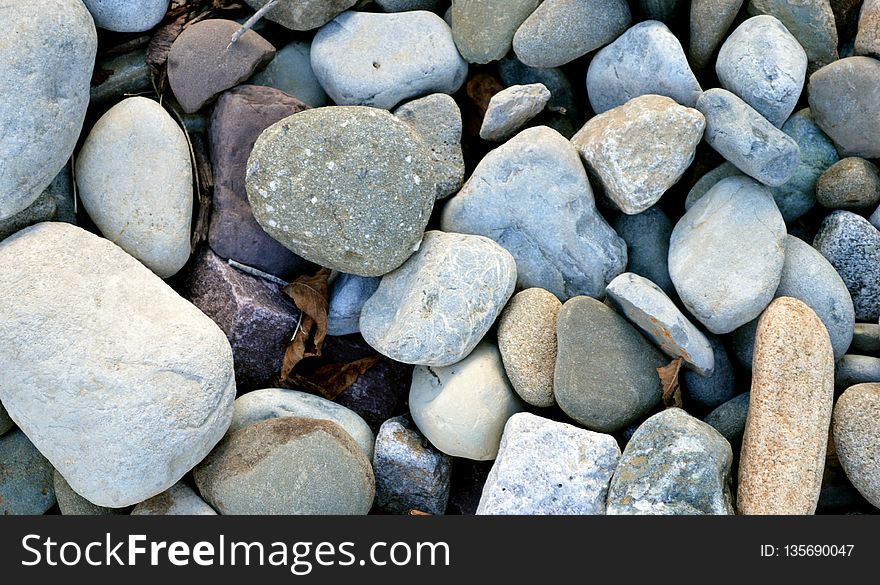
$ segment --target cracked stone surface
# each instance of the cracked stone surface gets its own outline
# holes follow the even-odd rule
[[[480,136],[483,140],[500,142],[508,138],[542,111],[551,97],[550,91],[541,83],[525,85],[515,85],[504,89],[496,94],[491,98],[480,129]]]

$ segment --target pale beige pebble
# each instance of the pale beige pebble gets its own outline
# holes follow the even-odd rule
[[[864,383],[849,387],[839,398],[834,408],[832,424],[833,437],[838,457],[847,477],[860,494],[874,506],[880,507],[880,383]]]
[[[516,294],[501,314],[498,327],[498,343],[506,373],[517,394],[529,404],[540,407],[554,406],[553,384],[556,356],[556,320],[563,303],[549,291],[539,288],[529,288]]]
[[[813,514],[817,507],[824,467],[834,392],[834,363],[832,346],[827,331],[818,316],[803,302],[790,297],[780,297],[772,302],[760,318],[755,343],[750,404],[742,446],[737,499],[737,509],[740,514]]]

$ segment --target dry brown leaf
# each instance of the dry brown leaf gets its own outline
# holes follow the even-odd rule
[[[660,378],[663,390],[662,395],[663,403],[667,408],[674,407],[682,408],[683,404],[679,380],[679,374],[684,360],[680,357],[674,360],[667,365],[656,369]]]
[[[329,302],[329,281],[330,269],[322,268],[314,275],[303,275],[284,287],[283,291],[290,297],[301,312],[301,320],[285,353],[280,374],[280,381],[283,383],[287,381],[294,367],[304,358],[320,356],[323,343],[327,333]]]
[[[357,379],[375,365],[381,361],[381,356],[371,356],[348,363],[335,363],[325,364],[305,372],[299,371],[289,376],[286,382],[289,386],[320,394],[328,400],[333,400],[355,383]]]
[[[491,99],[494,95],[505,88],[501,83],[493,74],[483,72],[476,75],[467,83],[466,90],[468,96],[476,106],[479,112],[481,119],[485,114]]]
[[[151,39],[147,49],[146,58],[147,64],[157,72],[162,71],[166,63],[173,43],[184,30],[188,17],[188,13],[184,13],[179,15],[176,19],[158,28]]]

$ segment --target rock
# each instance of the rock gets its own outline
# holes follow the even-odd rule
[[[880,480],[876,463],[880,458],[880,384],[857,384],[849,388],[840,396],[833,410],[832,431],[837,453],[847,477],[864,497],[875,507],[880,507]]]
[[[628,4],[623,0],[600,0],[587,5],[577,0],[544,0],[518,28],[513,38],[513,49],[518,59],[527,66],[545,68],[564,65],[593,51],[611,42],[621,35],[630,25],[632,18]]]
[[[452,458],[434,448],[420,432],[408,415],[390,419],[383,424],[376,438],[376,452],[373,460],[376,477],[376,505],[385,511],[396,514],[408,514],[412,509],[434,515],[445,515],[449,497]]]
[[[93,127],[76,159],[76,179],[79,197],[90,217],[105,237],[139,260],[162,279],[177,273],[189,259],[193,204],[192,169],[186,136],[171,116],[155,101],[141,97],[131,97],[111,108]]]
[[[655,206],[635,215],[619,214],[611,223],[612,227],[627,244],[627,271],[640,275],[655,283],[668,295],[675,294],[673,285],[669,276],[667,263],[669,242],[673,227],[672,223],[663,211]]]
[[[101,28],[117,32],[144,32],[156,27],[164,17],[169,7],[170,0],[129,0],[122,2],[115,0],[83,0],[86,7],[91,13],[96,25]]]
[[[418,248],[436,197],[436,184],[433,177],[431,152],[411,127],[385,111],[362,107],[333,107],[304,111],[275,123],[260,135],[249,158],[246,185],[249,200],[257,222],[268,234],[305,259],[339,271],[364,276],[380,276],[397,268]]]
[[[482,64],[501,59],[510,51],[515,33],[522,23],[540,4],[541,0],[457,0],[453,5],[451,11],[451,27],[456,46],[465,60],[471,63]]]
[[[711,375],[714,368],[714,353],[709,341],[681,312],[672,301],[657,285],[642,277],[632,273],[623,273],[614,279],[606,289],[606,296],[611,305],[637,327],[642,333],[665,353],[673,359],[681,357],[684,361],[685,366],[704,376]]]
[[[96,505],[90,502],[75,492],[63,477],[57,470],[53,470],[53,485],[58,507],[62,515],[86,516],[121,515],[130,513],[130,508],[108,508]]]
[[[517,273],[514,259],[506,250],[489,239],[479,236],[430,231],[425,234],[420,250],[398,269],[384,276],[378,289],[365,304],[361,312],[360,327],[364,339],[380,353],[401,362],[431,366],[447,366],[456,363],[469,354],[490,328],[513,292]]]
[[[352,334],[360,331],[359,321],[362,308],[364,304],[377,289],[381,279],[377,277],[364,277],[350,274],[340,273],[332,282],[330,288],[330,302],[328,314],[328,335],[337,336]]]
[[[542,83],[552,93],[544,111],[536,117],[535,123],[545,125],[556,130],[565,137],[570,138],[582,125],[581,99],[575,99],[573,88],[566,74],[557,68],[549,68],[545,69],[526,66],[513,57],[508,57],[498,62],[497,69],[502,82],[506,86]]]
[[[733,177],[721,180],[686,212],[673,231],[670,242],[669,272],[678,293],[686,309],[714,334],[728,333],[757,317],[770,302],[781,278],[784,262],[786,226],[767,188],[746,177]]]
[[[53,506],[56,502],[52,475],[53,468],[22,431],[15,430],[0,436],[0,498],[0,515],[42,515]]]
[[[496,457],[505,423],[513,414],[524,410],[524,405],[513,390],[505,374],[500,353],[497,347],[488,342],[483,342],[461,361],[448,366],[418,366],[414,369],[409,397],[411,415],[418,428],[437,449],[451,456],[477,460],[490,460]]]
[[[855,323],[852,342],[849,349],[852,351],[862,354],[868,353],[870,354],[880,352],[880,325],[872,323]]]
[[[4,434],[15,427],[14,422],[9,418],[8,414],[2,404],[0,404],[0,435]]]
[[[880,203],[880,170],[872,163],[862,158],[854,157],[847,157],[829,167],[825,171],[819,178],[816,184],[816,199],[823,206],[832,209],[861,209],[875,207]]]
[[[313,107],[321,107],[329,104],[329,99],[314,73],[311,64],[311,43],[300,41],[294,41],[277,51],[275,56],[262,71],[258,72],[250,78],[249,83],[258,86],[268,86],[292,96]]]
[[[714,428],[729,441],[732,446],[739,448],[745,428],[749,408],[750,392],[745,392],[734,397],[717,407],[702,420]]]
[[[424,10],[433,11],[437,9],[439,4],[439,0],[376,0],[376,4],[386,12],[401,12],[417,10]]]
[[[623,105],[591,118],[572,139],[587,167],[601,181],[606,196],[623,212],[632,215],[646,210],[659,200],[663,193],[678,181],[693,160],[696,148],[702,137],[706,122],[701,112],[678,105],[670,98],[654,95],[645,95],[633,99]]]
[[[851,294],[856,320],[876,322],[880,316],[880,232],[862,217],[847,211],[835,211],[826,217],[814,239],[813,245],[830,263],[839,274]]]
[[[804,302],[788,297],[782,297],[773,301],[759,321],[755,347],[750,402],[740,461],[737,507],[740,514],[813,514],[818,500],[825,458],[834,392],[834,360],[830,339],[819,317]]]
[[[869,356],[848,354],[840,358],[835,365],[835,386],[845,388],[858,384],[880,382],[880,358]]]
[[[835,18],[828,0],[801,0],[794,2],[787,0],[751,0],[748,7],[749,13],[770,15],[778,19],[797,40],[808,57],[808,72],[812,72],[838,59],[838,34],[835,24]]]
[[[865,510],[873,509],[848,479],[839,459],[831,432],[829,438],[819,501],[817,505],[817,514],[858,514]]]
[[[169,488],[206,455],[225,432],[231,418],[235,389],[231,349],[220,328],[142,265],[112,243],[66,223],[43,223],[22,231],[0,243],[0,300],[0,321],[8,326],[0,330],[0,362],[11,366],[0,370],[0,398],[13,419],[77,492],[99,506],[122,507],[139,502]]]
[[[734,371],[726,350],[720,339],[712,334],[705,335],[709,342],[714,356],[714,369],[707,377],[689,369],[682,369],[680,375],[680,382],[683,396],[687,404],[695,404],[705,408],[713,408],[732,398],[736,392]]]
[[[808,89],[809,105],[816,122],[837,146],[842,156],[860,156],[866,158],[880,158],[880,117],[876,117],[877,105],[880,101],[880,61],[867,57],[858,56],[841,59],[823,67],[810,76]]]
[[[538,288],[531,288],[520,292],[511,299],[498,321],[498,342],[506,373],[518,395],[529,404],[540,407],[549,407],[555,404],[553,393],[553,376],[556,359],[556,320],[562,304],[551,292]]]
[[[70,166],[65,166],[48,187],[32,204],[22,211],[4,220],[0,220],[0,241],[21,230],[34,224],[46,221],[66,222],[76,224],[76,217],[74,212],[73,187],[71,176]]]
[[[512,415],[506,424],[498,455],[485,484],[476,515],[604,515],[609,482],[620,457],[620,449],[613,436],[594,432],[526,413]]]
[[[292,30],[299,31],[311,30],[320,27],[342,12],[355,5],[358,0],[280,0],[280,4],[270,10],[267,16],[268,19]],[[256,10],[267,4],[271,0],[245,0],[250,6]]]
[[[116,55],[109,55],[99,59],[94,69],[102,74],[94,80],[99,83],[92,85],[90,91],[90,106],[94,108],[111,106],[123,100],[128,96],[149,92],[153,89],[151,77],[152,71],[146,61],[147,47]]]
[[[656,368],[666,365],[668,360],[630,324],[624,318],[602,303],[589,297],[575,297],[564,304],[558,316],[557,325],[557,358],[554,376],[554,396],[561,409],[573,419],[587,428],[601,432],[617,431],[646,415],[661,399],[662,389]]]
[[[876,0],[866,0],[862,5],[859,15],[857,34],[855,40],[855,54],[875,57],[880,57],[880,3]]]
[[[649,418],[640,426],[624,450],[609,487],[607,510],[608,515],[730,515],[734,513],[730,491],[731,477],[732,449],[727,440],[711,426],[694,418],[679,408],[671,408]]]
[[[743,0],[692,0],[690,7],[690,36],[689,55],[692,63],[696,69],[703,70],[707,68],[715,51],[724,39],[743,3]]]
[[[857,23],[861,6],[864,3],[860,0],[830,0],[830,3],[839,37],[843,39],[854,37],[856,33]]]
[[[702,90],[689,66],[683,49],[679,41],[665,25],[656,21],[646,21],[631,27],[612,43],[599,51],[590,62],[586,80],[588,97],[594,111],[598,114],[622,105],[636,97],[648,94],[654,94],[671,98],[683,106],[694,107]]]
[[[550,92],[542,83],[526,85],[515,85],[507,88],[492,96],[480,129],[480,136],[483,140],[498,142],[504,141],[543,110],[550,97]]]
[[[638,7],[637,12],[646,19],[658,20],[668,24],[674,24],[676,18],[683,9],[685,3],[681,0],[635,0]]]
[[[790,180],[797,169],[800,161],[799,145],[791,137],[775,127],[755,110],[731,92],[718,88],[714,88],[702,93],[695,107],[705,116],[706,124],[704,138],[716,151],[746,174],[769,186],[779,186]]]
[[[173,43],[168,57],[167,68],[168,80],[175,97],[184,111],[190,114],[198,111],[217,95],[245,81],[258,69],[267,64],[275,55],[275,48],[257,33],[251,30],[242,35],[236,43],[229,45],[231,37],[240,29],[241,25],[233,21],[221,19],[207,19],[187,27]]]
[[[79,0],[48,0],[24,3],[2,0],[4,15],[4,41],[0,47],[0,119],[13,126],[6,127],[0,138],[0,221],[24,210],[36,200],[70,159],[79,137],[89,102],[89,91],[97,46],[96,32],[91,16]]]
[[[600,297],[609,281],[625,269],[626,263],[626,246],[596,209],[587,175],[576,151],[568,141],[554,130],[542,126],[525,130],[484,157],[462,189],[444,208],[441,218],[441,227],[444,231],[482,235],[491,238],[512,254],[517,264],[518,285],[522,288],[541,287],[563,299],[582,294]]]
[[[194,469],[194,478],[199,491],[207,503],[223,515],[364,515],[372,508],[375,492],[375,480],[370,462],[359,445],[338,424],[328,421],[286,416],[258,422],[228,434],[206,459]]]
[[[462,86],[468,70],[467,64],[456,49],[450,29],[440,17],[425,10],[389,14],[358,12],[345,12],[321,29],[313,40],[311,55],[312,68],[321,85],[338,105],[362,105],[390,109],[402,101],[436,92],[452,94]]]
[[[131,515],[149,515],[160,516],[183,515],[189,516],[212,515],[217,515],[216,511],[212,508],[190,487],[182,482],[178,482],[166,491],[140,503],[132,510]]]
[[[462,117],[460,109],[453,98],[446,94],[438,93],[406,103],[395,110],[394,115],[411,126],[429,147],[434,164],[434,172],[437,183],[437,199],[443,198],[458,192],[464,180],[465,170],[461,141],[462,137]]]
[[[725,162],[702,176],[693,186],[688,193],[684,203],[684,207],[686,211],[688,210],[716,184],[723,179],[730,177],[745,176],[735,165],[729,162]]]

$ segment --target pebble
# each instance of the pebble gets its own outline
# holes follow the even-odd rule
[[[880,358],[869,356],[851,354],[847,354],[840,358],[835,365],[835,385],[838,387],[847,388],[856,384],[880,382]]]
[[[453,94],[462,86],[469,68],[457,50],[448,26],[438,15],[425,11],[418,11],[386,14],[349,11],[342,14],[321,29],[314,38],[311,51],[312,68],[321,85],[337,105],[361,105],[390,109],[402,101],[436,92]]]
[[[517,273],[514,258],[503,248],[486,237],[436,231],[428,231],[419,250],[400,268],[383,277],[378,289],[365,304],[361,312],[360,329],[365,340],[380,353],[400,362],[433,366],[449,366],[465,358],[488,331],[514,291]]]
[[[723,179],[730,177],[745,176],[733,163],[725,162],[705,174],[692,186],[684,202],[684,208],[687,211],[715,185]]]
[[[832,10],[833,0],[830,4],[827,0],[800,0],[794,3],[787,0],[750,0],[748,8],[750,14],[766,14],[777,18],[797,40],[808,56],[808,72],[810,73],[838,59],[838,29],[835,25],[835,16]]]
[[[72,223],[76,224],[76,216],[74,212],[73,185],[70,166],[65,166],[43,193],[29,206],[22,211],[6,219],[0,221],[0,241],[27,227],[40,222],[49,221]]]
[[[572,139],[588,168],[601,182],[606,196],[623,212],[630,215],[640,213],[655,204],[666,191],[678,181],[693,161],[696,147],[701,141],[706,121],[701,113],[691,108],[681,106],[669,98],[656,95],[643,95],[635,98],[622,105],[591,118]]]
[[[587,5],[579,0],[544,0],[518,28],[513,38],[513,49],[520,62],[532,67],[546,68],[564,65],[589,53],[615,40],[628,28],[632,21],[630,9],[625,0],[598,0]]]
[[[866,158],[880,158],[880,117],[876,116],[877,106],[880,101],[880,62],[868,57],[856,56],[841,59],[823,67],[810,76],[808,89],[809,105],[817,123],[834,142],[842,156],[860,156]]]
[[[478,135],[484,140],[496,142],[504,141],[542,111],[549,100],[551,94],[544,84],[537,83],[526,85],[515,85],[507,88],[492,96]]]
[[[771,301],[781,278],[784,262],[786,227],[768,189],[746,177],[733,177],[721,180],[686,212],[673,231],[670,242],[669,271],[681,300],[689,312],[714,334],[728,333],[757,317]]]
[[[368,107],[330,107],[303,111],[273,124],[259,136],[248,161],[246,187],[252,210],[257,221],[266,232],[299,256],[328,268],[363,276],[381,276],[400,266],[419,246],[436,197],[436,185],[433,177],[431,153],[423,141],[409,126],[386,111]]]
[[[42,515],[56,503],[52,474],[54,469],[21,430],[15,430],[0,436],[0,496],[0,516],[9,515]]]
[[[617,431],[646,415],[660,401],[662,389],[656,368],[667,365],[668,359],[621,316],[596,299],[582,296],[568,300],[563,306],[557,319],[557,357],[554,382],[554,396],[557,403],[568,416],[589,429],[601,432]]]
[[[477,460],[493,460],[497,455],[505,423],[513,414],[524,410],[524,405],[515,392],[505,374],[500,353],[497,347],[488,342],[482,342],[463,360],[448,366],[418,366],[414,369],[409,397],[410,412],[417,427],[437,449],[451,456]]]
[[[549,407],[554,405],[553,382],[556,359],[556,328],[558,313],[563,305],[556,296],[546,290],[538,288],[529,288],[514,295],[499,317],[497,333],[498,343],[506,373],[515,391],[528,404],[539,407]]]
[[[682,369],[680,375],[680,381],[683,397],[687,401],[686,404],[695,404],[705,408],[713,408],[732,398],[736,394],[735,374],[726,349],[719,337],[709,334],[705,334],[711,347],[714,360],[714,367],[711,373],[705,376],[690,369]]]
[[[53,485],[59,511],[62,515],[85,516],[121,515],[130,513],[130,508],[109,508],[96,505],[90,502],[75,492],[59,472],[55,469],[53,472]]]
[[[312,107],[321,107],[329,104],[329,98],[316,77],[311,65],[311,44],[303,41],[293,41],[276,52],[275,56],[264,69],[251,77],[248,83],[258,86],[269,86],[294,97]]]
[[[858,30],[855,39],[855,54],[876,57],[880,56],[880,15],[880,3],[876,0],[866,0],[862,5],[859,15]]]
[[[573,145],[556,131],[543,126],[525,130],[484,157],[462,189],[444,208],[441,218],[441,227],[444,231],[482,235],[495,241],[512,254],[517,264],[518,286],[522,288],[544,288],[563,300],[578,295],[601,296],[607,283],[626,268],[626,245],[597,211],[586,171]]]
[[[831,264],[839,274],[851,295],[854,307],[856,320],[876,322],[880,316],[880,232],[863,217],[847,211],[835,211],[826,217],[814,239],[813,245]]]
[[[366,515],[372,506],[375,493],[375,481],[371,463],[355,440],[336,423],[322,420],[286,416],[258,422],[228,434],[221,442],[194,470],[195,482],[203,499],[222,515]]]
[[[360,331],[359,321],[362,307],[378,287],[381,279],[377,277],[364,277],[350,274],[340,273],[331,283],[330,290],[327,334],[333,336],[349,335]]]
[[[0,220],[6,219],[24,210],[36,200],[68,162],[78,141],[89,102],[89,92],[97,47],[96,31],[90,15],[80,0],[46,0],[39,2],[4,2],[4,26],[7,36],[0,49],[0,119],[11,125],[0,136]]]
[[[109,110],[93,127],[76,159],[76,179],[79,198],[90,217],[105,236],[140,261],[161,278],[167,278],[177,273],[190,258],[190,232],[193,210],[193,179],[187,137],[175,121],[156,101],[142,97],[132,97],[121,102]]]
[[[464,59],[471,63],[482,64],[501,59],[510,51],[515,33],[528,16],[534,12],[542,0],[456,0],[451,9],[451,27],[455,43]]]
[[[697,70],[705,70],[709,66],[715,51],[724,39],[730,27],[733,23],[743,3],[743,0],[692,0],[690,7],[690,35],[689,54],[691,62]]]
[[[740,514],[814,514],[818,500],[825,461],[834,392],[834,360],[830,339],[819,317],[804,302],[788,297],[782,297],[773,301],[759,321],[755,344],[750,402],[740,461],[737,507]]]
[[[166,491],[140,503],[131,511],[131,515],[146,515],[161,516],[184,515],[188,516],[217,515],[216,511],[212,508],[190,487],[182,482],[178,482]]]
[[[641,425],[627,444],[611,482],[608,495],[607,510],[608,515],[732,515],[734,512],[730,490],[731,479],[732,449],[727,440],[715,429],[678,408],[670,408],[649,418]]]
[[[663,23],[655,21],[646,21],[631,27],[613,42],[599,51],[590,62],[586,80],[588,97],[594,111],[598,114],[622,105],[636,97],[648,94],[654,94],[671,98],[683,106],[694,107],[702,90],[689,66],[683,49],[679,41]]]
[[[880,458],[880,383],[851,385],[840,397],[834,408],[832,422],[832,431],[838,457],[847,477],[863,497],[876,507],[880,507],[880,473],[878,473],[877,462]]]
[[[268,19],[292,30],[303,31],[319,28],[344,11],[355,5],[358,0],[280,0],[280,4],[272,9],[267,15]],[[271,0],[245,0],[250,6],[256,10],[267,4]]]
[[[718,88],[713,88],[701,94],[695,107],[705,116],[706,124],[704,136],[707,143],[726,159],[750,176],[769,186],[779,186],[790,180],[800,164],[800,153],[798,145],[791,137],[775,127],[759,113],[731,92]]]
[[[552,93],[545,109],[536,119],[536,123],[540,123],[554,129],[567,138],[571,137],[580,127],[582,123],[582,113],[581,100],[575,98],[573,88],[567,76],[558,68],[538,68],[526,66],[514,57],[507,57],[497,63],[497,71],[504,86],[521,85],[541,83]]]
[[[674,226],[668,216],[658,207],[654,206],[638,214],[633,215],[619,214],[611,223],[612,227],[627,244],[627,261],[626,270],[646,278],[656,284],[668,295],[675,295],[675,289],[669,276],[667,260],[668,256],[669,240]]]
[[[435,449],[419,431],[409,416],[399,416],[384,422],[376,438],[376,452],[373,460],[376,477],[376,505],[385,511],[395,514],[406,514],[413,510],[435,515],[445,514],[449,498],[451,473],[453,461],[451,457]]]
[[[716,408],[702,420],[714,428],[729,441],[732,446],[739,449],[745,429],[751,392],[745,392],[730,399]]]
[[[0,321],[8,325],[0,331],[0,362],[11,366],[0,370],[0,400],[22,429],[76,491],[94,503],[106,507],[121,507],[139,502],[169,488],[206,455],[225,432],[231,418],[235,389],[231,349],[221,329],[141,264],[112,243],[65,223],[43,223],[22,231],[0,243],[0,299],[15,299],[14,303],[0,303]]]
[[[86,7],[91,13],[97,27],[116,32],[145,32],[155,27],[165,16],[171,0],[128,0],[121,2],[117,0],[83,0]]]
[[[476,513],[478,515],[604,515],[609,484],[620,456],[620,448],[612,436],[578,428],[572,425],[554,421],[528,413],[520,413],[512,416],[505,426],[497,458],[487,478]]]
[[[862,158],[856,157],[847,157],[827,168],[819,178],[816,184],[816,200],[825,207],[832,209],[860,209],[876,207],[880,201],[880,170],[872,163]]]
[[[850,346],[850,350],[863,354],[867,353],[872,354],[880,352],[880,325],[873,323],[855,323],[852,342]]]

